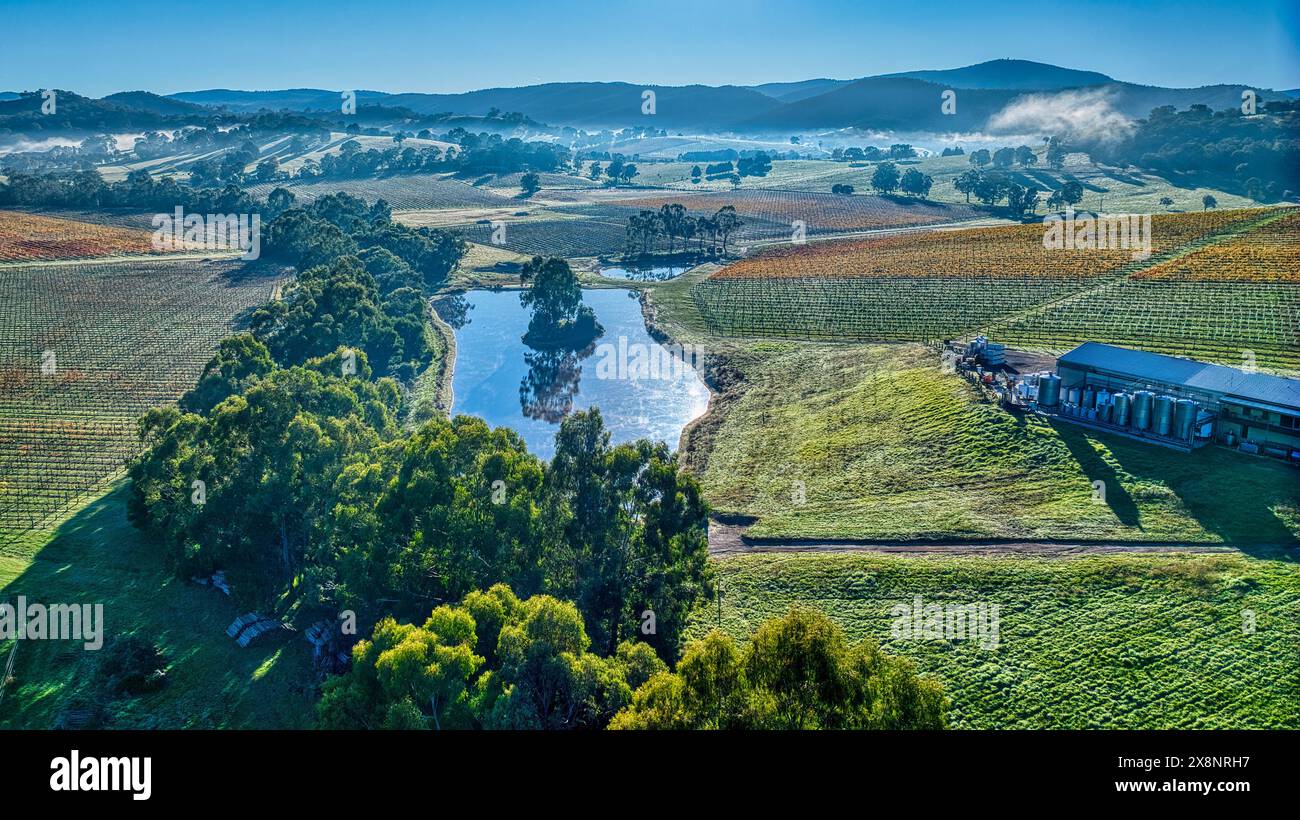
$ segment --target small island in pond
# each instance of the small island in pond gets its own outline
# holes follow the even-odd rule
[[[535,257],[525,264],[521,273],[521,280],[529,286],[520,296],[522,304],[533,311],[527,331],[522,338],[525,344],[537,350],[579,350],[588,346],[603,334],[604,330],[596,319],[594,312],[582,302],[582,292],[576,276],[564,259]]]

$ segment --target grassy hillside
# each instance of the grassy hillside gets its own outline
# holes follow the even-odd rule
[[[1018,416],[982,400],[962,378],[941,373],[936,356],[919,345],[828,345],[763,342],[732,358],[745,373],[746,391],[722,413],[703,480],[707,498],[720,511],[757,517],[751,535],[782,537],[886,539],[1009,538],[1260,544],[1296,543],[1300,536],[1300,477],[1289,467],[1214,447],[1186,454],[1031,416]],[[1094,501],[1093,481],[1105,481],[1105,503]]]
[[[723,595],[722,626],[741,639],[765,618],[780,614],[793,604],[820,609],[841,624],[852,638],[873,637],[889,651],[913,657],[922,671],[939,677],[952,701],[951,724],[958,728],[1300,728],[1300,574],[1294,562],[1265,561],[1236,556],[1112,556],[1066,559],[924,558],[859,554],[738,556],[714,561]],[[892,640],[892,606],[912,603],[918,594],[926,604],[982,604],[999,606],[997,648],[956,640]],[[719,623],[717,605],[699,609],[691,630],[696,637]],[[1255,631],[1245,631],[1252,617]]]
[[[1068,164],[1060,170],[1045,167],[1040,156],[1040,164],[1026,168],[1015,166],[1004,171],[1012,180],[1022,185],[1031,184],[1043,190],[1054,190],[1070,180],[1078,180],[1084,189],[1084,198],[1078,208],[1116,213],[1158,213],[1202,210],[1202,198],[1206,193],[1215,195],[1220,208],[1256,207],[1260,203],[1215,189],[1184,185],[1149,173],[1098,167],[1086,162]],[[855,187],[856,196],[869,195],[874,163],[853,163],[818,160],[779,160],[766,177],[747,177],[742,180],[741,189],[776,189],[798,191],[830,192],[834,184],[846,184]],[[636,183],[686,190],[728,191],[733,187],[726,178],[691,183],[690,170],[697,163],[703,168],[707,163],[672,162],[640,164]],[[967,198],[952,186],[958,175],[973,168],[967,155],[952,157],[935,157],[906,161],[904,167],[913,167],[933,177],[930,199],[950,203],[965,203]],[[1160,200],[1167,197],[1174,201],[1170,206],[1161,205]]]
[[[232,601],[213,588],[185,583],[164,570],[157,554],[125,519],[125,485],[87,505],[50,535],[28,537],[29,555],[18,555],[13,544],[0,560],[0,599],[11,601],[22,594],[31,602],[104,604],[104,638],[132,633],[159,646],[168,660],[166,686],[158,693],[106,702],[111,728],[291,728],[309,725],[315,697],[310,668],[310,646],[301,639],[240,649],[223,631],[239,613]],[[80,642],[24,641],[19,647],[13,681],[5,688],[0,728],[50,728],[68,708],[103,700],[92,683],[100,654],[84,650]]]

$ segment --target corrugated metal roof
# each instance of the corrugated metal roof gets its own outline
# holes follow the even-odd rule
[[[1104,369],[1139,379],[1182,385],[1190,388],[1217,392],[1226,395],[1300,410],[1300,380],[1259,373],[1251,373],[1225,366],[1093,342],[1087,342],[1061,356],[1058,361],[1073,366]]]

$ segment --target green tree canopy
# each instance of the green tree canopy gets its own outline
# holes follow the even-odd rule
[[[523,266],[520,278],[529,286],[520,296],[521,303],[532,310],[528,330],[523,338],[527,345],[537,348],[560,347],[583,348],[604,332],[590,307],[583,304],[581,287],[566,260],[558,257],[535,257]]]
[[[887,655],[870,640],[849,644],[838,626],[824,614],[793,609],[784,616],[765,621],[742,650],[720,629],[688,644],[675,671],[657,673],[633,693],[632,703],[612,720],[611,729],[937,729],[945,727],[946,700],[938,682],[917,675],[911,661]]]
[[[900,176],[897,166],[890,162],[881,162],[875,169],[872,176],[871,183],[873,189],[882,194],[890,194],[897,190],[900,184]]]
[[[389,616],[380,620],[370,638],[355,645],[351,670],[327,682],[317,712],[322,728],[410,729],[481,728],[557,730],[603,728],[618,710],[629,704],[633,688],[668,669],[649,647],[625,643],[609,658],[592,653],[581,616],[574,604],[541,594],[521,601],[506,585],[496,585],[486,591],[469,593],[460,605],[436,607],[422,627],[397,622]]]
[[[181,574],[206,574],[217,568],[226,569],[240,600],[261,606],[278,597],[304,568],[318,527],[335,504],[335,478],[347,464],[359,459],[396,433],[395,416],[401,396],[393,382],[329,376],[312,368],[320,362],[309,362],[307,366],[274,370],[239,394],[228,397],[204,416],[165,406],[150,411],[139,424],[146,450],[130,467],[132,487],[128,511],[133,522],[160,540],[171,562]],[[202,482],[202,494],[197,494],[195,482]]]

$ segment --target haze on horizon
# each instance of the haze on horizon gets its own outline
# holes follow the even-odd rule
[[[263,90],[304,87],[402,92],[451,92],[568,81],[617,81],[661,85],[751,85],[829,77],[844,79],[910,70],[953,68],[999,58],[1023,59],[1100,72],[1121,81],[1177,88],[1235,82],[1283,90],[1300,86],[1300,12],[1290,0],[1264,0],[1246,6],[1228,0],[1128,3],[1094,0],[1062,6],[1057,16],[1020,5],[938,1],[919,14],[914,6],[865,8],[851,0],[809,0],[796,6],[765,0],[740,5],[661,0],[649,16],[634,7],[561,0],[542,5],[528,0],[500,0],[487,6],[398,0],[382,4],[382,14],[334,0],[267,2],[229,0],[192,30],[179,29],[177,5],[146,0],[124,0],[110,5],[86,0],[2,0],[5,30],[0,51],[0,91],[61,88],[96,97],[123,90],[146,90],[164,94],[212,88]]]

